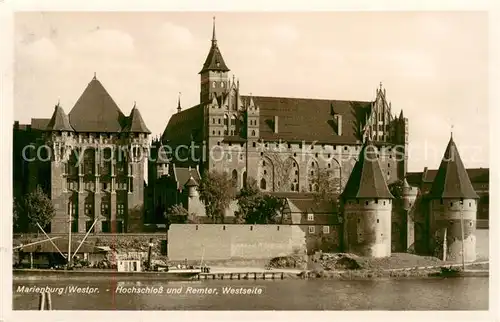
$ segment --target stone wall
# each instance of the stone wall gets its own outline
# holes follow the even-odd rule
[[[330,230],[327,234],[321,230],[321,226],[317,225],[313,230],[309,230],[311,226],[303,225],[245,225],[201,224],[197,225],[191,224],[172,224],[168,233],[168,256],[170,260],[201,260],[202,256],[206,260],[251,259],[262,259],[289,255],[295,252],[304,253],[311,253],[320,249],[331,251],[340,249],[340,242],[338,237],[340,229],[336,226],[330,226]]]

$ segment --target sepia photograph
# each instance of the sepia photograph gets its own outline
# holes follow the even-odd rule
[[[490,310],[489,191],[490,187],[489,16],[487,11],[371,11],[276,12],[208,11],[17,11],[13,18],[13,76],[12,169],[12,201],[12,248],[12,311],[198,311],[486,311]]]

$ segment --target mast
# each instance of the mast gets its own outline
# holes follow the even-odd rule
[[[463,208],[463,203],[464,203],[463,199],[461,199],[460,204],[461,226],[461,237],[462,257],[462,267],[464,271],[465,269],[465,257],[464,238],[464,227]]]

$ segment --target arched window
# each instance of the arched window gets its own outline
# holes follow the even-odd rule
[[[266,190],[267,188],[266,181],[263,177],[260,182],[260,187],[262,190]]]
[[[232,115],[231,118],[231,125],[234,126],[236,125],[236,119],[235,115]]]
[[[247,173],[245,170],[243,173],[243,185],[246,185],[247,179]]]
[[[216,83],[215,80],[212,84],[213,88],[216,88]]]
[[[228,115],[226,115],[228,114],[224,115],[224,125],[227,126],[228,124]]]
[[[254,136],[256,135],[255,130],[252,130],[251,135]]]
[[[235,168],[232,172],[232,178],[233,186],[236,187],[237,185],[238,174],[236,169]]]

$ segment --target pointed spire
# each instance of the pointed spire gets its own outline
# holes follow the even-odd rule
[[[93,80],[94,80],[98,79],[96,77],[96,72],[94,72]]]
[[[138,107],[137,109],[136,104],[134,101],[134,106],[127,120],[127,125],[124,127],[123,132],[142,133],[150,134],[151,133],[145,124],[140,113]]]
[[[356,199],[360,198],[365,199],[393,199],[393,197],[389,190],[379,163],[376,148],[371,142],[369,136],[360,153],[359,158],[354,167],[342,194],[342,199]]]
[[[178,97],[178,102],[177,109],[178,113],[180,113],[182,109],[181,108],[181,101],[180,103],[181,92],[179,92]]]
[[[216,28],[215,21],[216,17],[214,15],[213,20],[213,27],[212,42],[212,46],[216,46],[217,45],[216,32]]]
[[[403,110],[404,109],[401,109],[399,117],[399,120],[403,120],[404,119]]]
[[[452,141],[453,137],[453,132],[454,126],[452,123],[451,128],[450,138]]]
[[[60,107],[59,100],[56,106],[55,104],[55,108],[52,116],[47,126],[47,130],[50,131],[74,131],[74,130],[71,125],[68,117],[61,106]]]
[[[472,185],[470,179],[462,161],[455,143],[451,136],[439,168],[430,191],[429,196],[434,199],[454,198],[473,199],[479,198]]]
[[[217,71],[226,72],[230,71],[225,63],[221,53],[218,47],[215,32],[215,18],[214,16],[213,27],[212,44],[202,69],[199,74],[203,73],[207,71]]]

